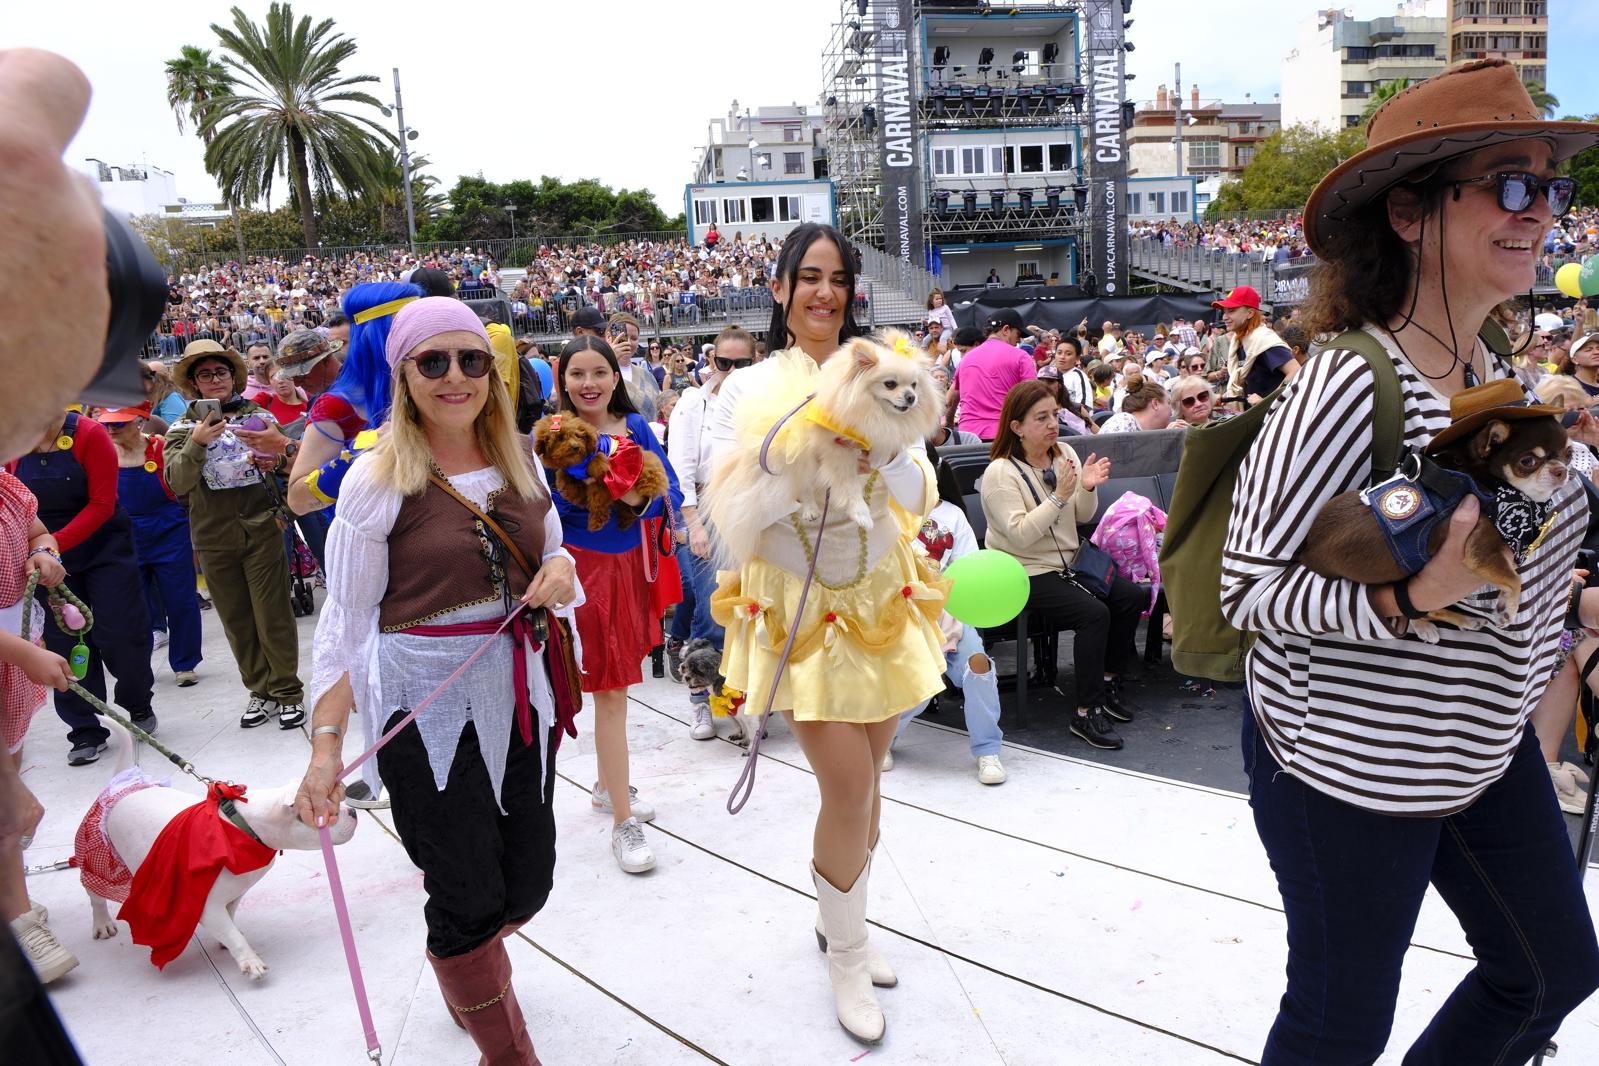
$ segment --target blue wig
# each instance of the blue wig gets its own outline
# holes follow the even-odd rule
[[[355,285],[343,298],[341,308],[351,323],[349,348],[340,373],[329,391],[345,400],[366,417],[369,428],[375,428],[385,422],[391,403],[391,371],[386,359],[385,346],[395,316],[391,313],[365,322],[358,320],[362,312],[405,297],[420,297],[423,293],[417,286],[398,282],[372,282]]]

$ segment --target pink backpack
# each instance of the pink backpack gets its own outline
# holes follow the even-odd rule
[[[1159,553],[1167,518],[1166,514],[1146,498],[1128,490],[1106,510],[1090,541],[1110,555],[1121,575],[1133,583],[1149,585],[1151,589],[1150,607],[1142,613],[1148,618],[1159,595],[1161,584],[1159,565]]]

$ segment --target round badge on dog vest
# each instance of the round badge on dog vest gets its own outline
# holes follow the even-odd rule
[[[1410,517],[1416,513],[1421,503],[1421,495],[1413,486],[1401,485],[1390,489],[1381,496],[1379,503],[1382,514],[1387,518],[1394,521],[1400,521]]]

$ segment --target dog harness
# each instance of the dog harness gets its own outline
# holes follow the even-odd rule
[[[1553,505],[1535,502],[1513,486],[1501,484],[1492,493],[1480,488],[1471,476],[1443,466],[1413,451],[1393,477],[1361,491],[1361,499],[1368,505],[1396,562],[1407,575],[1417,573],[1432,557],[1430,539],[1437,526],[1446,519],[1468,494],[1475,495],[1520,565],[1538,545],[1554,522]]]
[[[609,471],[602,480],[613,498],[619,498],[627,493],[637,481],[642,471],[643,459],[643,450],[630,439],[610,434],[599,434],[596,452],[567,467],[565,472],[580,480],[588,480],[590,465],[595,458],[603,456],[609,459]]]

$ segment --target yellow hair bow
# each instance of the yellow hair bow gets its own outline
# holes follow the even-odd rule
[[[915,348],[910,338],[906,336],[901,336],[894,341],[893,350],[900,355],[906,357],[913,357],[915,353]]]

